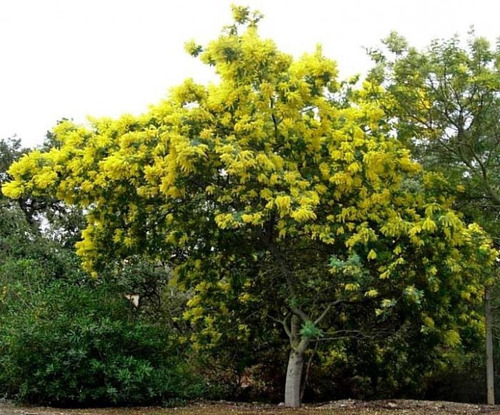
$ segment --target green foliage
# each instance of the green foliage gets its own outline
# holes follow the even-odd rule
[[[13,137],[15,138],[0,139],[0,182],[3,182],[7,177],[7,170],[13,162],[19,159],[21,155],[28,150],[22,148],[21,141],[20,139]]]
[[[18,284],[9,287],[1,302],[0,323],[2,327],[0,338],[0,392],[21,401],[41,404],[62,405],[124,405],[164,403],[172,399],[186,399],[198,396],[202,391],[202,382],[189,372],[179,345],[163,328],[132,318],[128,301],[116,291],[116,287],[89,282],[79,283],[56,281],[34,290],[28,284],[37,282],[37,276],[29,276]]]
[[[123,294],[136,285],[131,285],[125,274],[114,283],[90,281],[80,267],[80,262],[73,253],[39,234],[26,221],[24,215],[15,209],[2,209],[0,217],[7,225],[0,228],[0,327],[0,394],[25,402],[58,405],[98,405],[164,403],[172,399],[186,399],[199,396],[203,389],[203,384],[188,367],[174,328],[165,324],[172,316],[165,316],[159,324],[148,323],[159,313],[136,316]],[[136,270],[134,281],[138,279]]]
[[[414,155],[425,167],[442,173],[449,182],[448,191],[456,197],[456,207],[464,213],[466,218],[480,223],[491,235],[498,245],[500,234],[497,217],[500,207],[500,148],[498,120],[500,115],[500,66],[500,48],[495,48],[484,38],[478,37],[472,30],[464,46],[457,35],[451,39],[435,40],[425,51],[410,47],[404,38],[393,32],[384,42],[384,48],[370,51],[371,56],[376,64],[368,79],[384,87],[372,96],[386,110],[390,127],[398,130],[398,138],[411,148]]]
[[[315,338],[319,338],[323,336],[325,336],[324,335],[323,331],[316,326],[312,321],[308,320],[303,323],[303,324],[300,331],[301,336],[311,339]]]

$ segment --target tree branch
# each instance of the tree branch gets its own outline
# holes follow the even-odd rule
[[[309,321],[311,320],[307,314],[298,308],[296,307],[291,307],[292,312],[299,317],[304,322]]]
[[[319,317],[314,321],[314,325],[316,325],[320,323],[325,317],[331,309],[333,307],[343,302],[342,300],[337,300],[332,303],[330,303]]]

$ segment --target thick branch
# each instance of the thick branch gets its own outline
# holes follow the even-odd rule
[[[311,320],[307,314],[298,308],[296,307],[291,307],[292,312],[299,317],[304,322],[309,321]]]

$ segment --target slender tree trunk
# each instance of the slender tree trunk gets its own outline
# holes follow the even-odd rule
[[[304,357],[305,351],[297,350],[292,349],[289,356],[289,360],[287,370],[285,389],[285,406],[295,408],[300,407],[301,385],[303,368],[304,366]]]
[[[305,354],[310,342],[309,338],[301,336],[300,331],[300,318],[296,315],[292,315],[290,323],[290,328],[286,328],[286,323],[284,326],[290,339],[290,351],[285,384],[285,406],[295,408],[300,407],[301,395],[301,386]]]
[[[492,323],[492,313],[491,306],[490,289],[488,286],[485,291],[485,306],[486,340],[486,358],[487,380],[487,402],[490,406],[495,404],[494,376],[493,348]]]

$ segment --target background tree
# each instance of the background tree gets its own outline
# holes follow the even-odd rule
[[[498,246],[500,234],[498,218],[500,206],[500,133],[498,121],[500,117],[500,49],[494,50],[486,39],[476,36],[471,32],[466,46],[462,45],[458,37],[434,41],[427,50],[421,51],[409,46],[405,39],[394,32],[383,42],[385,48],[371,51],[371,55],[376,64],[369,79],[376,85],[384,85],[384,98],[380,101],[390,118],[389,125],[398,131],[398,137],[412,148],[412,152],[425,167],[442,173],[452,185],[451,189],[457,199],[456,206],[471,220],[478,222],[489,232]],[[382,97],[374,88],[374,97]]]
[[[447,40],[436,40],[424,52],[410,47],[404,38],[393,32],[384,42],[385,48],[371,51],[371,55],[376,64],[369,79],[376,85],[384,85],[384,91],[374,88],[373,98],[382,103],[390,118],[388,128],[400,131],[399,138],[412,148],[412,153],[427,168],[442,173],[450,184],[450,191],[456,198],[455,207],[463,213],[465,220],[478,222],[488,231],[498,247],[500,243],[499,213],[500,209],[500,131],[498,122],[500,118],[500,47],[494,50],[486,39],[477,37],[471,32],[466,46],[462,45],[458,37]],[[493,403],[493,370],[491,360],[488,366],[488,402]],[[491,321],[491,313],[488,292],[486,307],[487,319]],[[488,356],[492,358],[491,345],[491,332],[488,338]]]
[[[278,323],[289,342],[284,404],[298,407],[305,356],[311,344],[340,330],[341,316],[356,306],[370,313],[375,324],[394,319],[395,326],[408,320],[437,344],[453,348],[460,344],[462,329],[480,330],[482,318],[471,310],[481,299],[487,269],[496,254],[479,228],[474,225],[467,227],[449,207],[451,202],[441,192],[439,176],[422,174],[420,166],[411,160],[409,151],[386,133],[384,111],[367,98],[351,103],[339,94],[336,65],[322,55],[321,48],[296,60],[277,50],[272,41],[260,39],[256,27],[261,16],[245,8],[233,7],[234,24],[225,28],[220,37],[203,48],[190,41],[186,48],[214,68],[221,81],[216,85],[199,85],[189,80],[171,92],[170,97],[142,116],[94,120],[90,129],[65,121],[53,130],[59,146],[47,152],[34,151],[8,170],[14,179],[2,188],[11,197],[51,195],[87,210],[87,225],[77,249],[88,269],[97,274],[111,258],[144,255],[169,264],[176,284],[193,292],[185,316],[197,329],[194,341],[199,345],[201,336],[208,345],[225,337],[221,327],[231,327],[230,337],[247,342],[253,340],[251,323],[269,321],[271,332]],[[357,94],[367,97],[371,90],[361,89]]]

